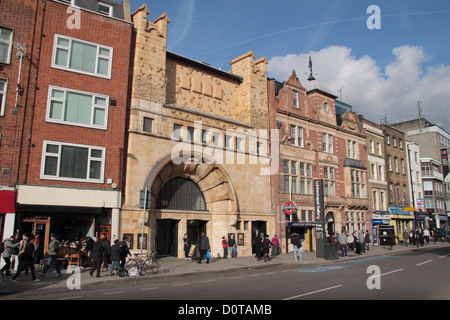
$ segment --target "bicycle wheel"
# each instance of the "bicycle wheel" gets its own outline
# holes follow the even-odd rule
[[[139,266],[138,261],[134,260],[135,259],[130,259],[130,261],[129,259],[125,265],[125,269],[128,270],[132,269],[134,267],[138,268]]]
[[[154,259],[147,259],[144,264],[147,272],[151,272],[151,273],[155,274],[158,272],[159,268],[159,264],[156,258],[152,258]]]

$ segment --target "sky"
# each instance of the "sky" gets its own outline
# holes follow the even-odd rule
[[[418,117],[419,100],[423,116],[450,133],[450,0],[319,0],[315,1],[293,0],[221,0],[130,0],[132,13],[145,3],[150,11],[149,20],[153,21],[166,12],[170,20],[167,44],[168,50],[226,71],[231,70],[230,61],[252,50],[257,59],[265,56],[268,61],[268,77],[281,81],[288,78],[294,69],[302,84],[307,82],[309,56],[312,60],[314,76],[344,102],[352,105],[354,111],[377,123],[391,123]]]

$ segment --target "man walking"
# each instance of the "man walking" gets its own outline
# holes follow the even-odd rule
[[[40,277],[45,277],[46,274],[52,262],[53,262],[54,265],[57,272],[58,273],[54,276],[56,277],[60,277],[61,273],[59,263],[57,258],[58,256],[59,245],[60,245],[58,240],[56,238],[54,233],[50,234],[51,239],[51,243],[50,241],[48,252],[49,258],[45,267],[44,268],[43,272],[39,273]]]
[[[209,238],[205,235],[205,231],[201,233],[200,246],[200,258],[198,262],[200,265],[203,258],[207,253],[207,252],[210,248]],[[206,263],[208,264],[210,259],[208,257]]]
[[[340,233],[338,237],[338,243],[339,241],[342,257],[347,257],[348,256],[347,251],[347,237],[344,231]]]
[[[293,233],[291,237],[291,244],[293,244],[293,246],[294,258],[296,262],[301,261],[303,260],[301,255],[300,248],[302,246],[300,237],[299,236],[297,233]]]

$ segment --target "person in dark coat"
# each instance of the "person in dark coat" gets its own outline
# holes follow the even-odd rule
[[[262,250],[264,257],[264,262],[270,261],[269,253],[270,247],[272,244],[272,243],[269,239],[269,235],[265,235],[265,236],[262,242]]]
[[[184,244],[185,260],[188,260],[189,258],[189,253],[191,248],[191,244],[187,233],[185,233],[184,236],[183,240]]]
[[[210,248],[209,238],[205,235],[205,231],[201,233],[200,246],[200,258],[198,262],[200,265],[203,258],[206,254],[207,252]],[[206,263],[208,264],[210,259],[208,257]]]
[[[13,282],[17,282],[16,278],[20,275],[20,273],[26,269],[27,267],[30,269],[33,282],[37,282],[41,280],[40,279],[36,279],[36,277],[34,265],[34,261],[35,245],[34,246],[35,239],[33,235],[32,235],[28,237],[28,242],[22,242],[27,244],[23,248],[19,253],[19,265],[17,273],[12,277],[11,281]]]
[[[103,256],[103,269],[105,269],[105,266],[107,271],[110,263],[111,246],[110,242],[107,237],[106,233],[102,233],[101,236],[101,243],[102,243],[104,247]]]
[[[260,261],[262,258],[263,257],[262,244],[264,238],[264,234],[262,232],[261,235],[256,237],[254,240],[254,244],[257,261]]]
[[[122,241],[119,244],[122,250],[120,260],[120,265],[121,269],[124,269],[126,261],[127,255],[132,256],[128,246],[127,243],[128,237],[124,236]]]
[[[110,258],[112,263],[111,265],[110,272],[110,276],[112,276],[113,269],[117,266],[117,271],[120,272],[121,270],[120,261],[122,253],[122,248],[120,244],[118,239],[116,239],[115,241],[114,239],[114,244],[115,245],[111,246],[111,253]]]
[[[103,261],[103,251],[105,250],[103,245],[98,238],[94,237],[93,238],[94,242],[93,244],[93,248],[91,257],[93,264],[93,266],[90,272],[89,271],[90,276],[93,276],[93,274],[97,269],[97,273],[96,277],[100,277],[101,265]]]

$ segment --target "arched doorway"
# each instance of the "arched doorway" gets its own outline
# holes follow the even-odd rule
[[[156,205],[155,209],[164,210],[168,210],[188,212],[206,211],[206,203],[203,195],[198,185],[189,179],[177,177],[170,180],[165,183],[160,190],[156,200]],[[156,223],[156,248],[158,255],[165,255],[178,256],[178,226],[179,220],[175,219],[158,219]],[[201,231],[206,231],[206,222],[195,220],[189,220],[187,223],[187,233],[192,243],[198,243]]]
[[[236,192],[227,173],[219,164],[198,161],[194,153],[188,163],[176,164],[169,158],[162,159],[146,179],[146,184],[151,192],[151,206],[148,220],[146,224],[149,228],[150,238],[150,243],[154,243],[153,250],[157,250],[158,254],[184,257],[182,237],[187,233],[192,243],[197,244],[200,240],[200,232],[205,232],[210,240],[211,248],[222,246],[220,242],[224,225],[230,225],[237,220],[239,212]]]

